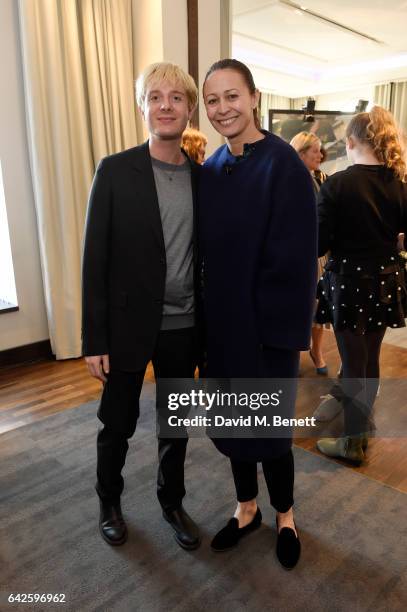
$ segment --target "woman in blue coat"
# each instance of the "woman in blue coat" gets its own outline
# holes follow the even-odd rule
[[[208,378],[297,378],[300,351],[309,349],[310,334],[315,298],[315,283],[317,260],[315,199],[310,175],[292,147],[279,138],[260,129],[256,113],[259,95],[249,69],[239,61],[227,59],[217,62],[208,70],[203,87],[204,100],[208,116],[214,128],[226,138],[226,144],[218,149],[203,166],[199,221],[201,245],[204,263],[204,299],[207,327]],[[212,548],[218,551],[233,547],[242,536],[260,526],[262,516],[256,502],[257,490],[257,462],[261,461],[272,504],[277,512],[277,554],[284,567],[293,568],[300,556],[300,545],[293,518],[293,495],[294,471],[291,437],[250,439],[213,439],[219,450],[230,458],[238,502],[235,515],[213,539]],[[294,414],[294,398],[289,411]]]

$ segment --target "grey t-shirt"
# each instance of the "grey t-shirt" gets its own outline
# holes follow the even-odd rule
[[[166,253],[167,270],[162,324],[160,329],[174,329],[192,326],[194,322],[193,249],[192,237],[193,231],[193,206],[190,163],[187,159],[183,165],[174,165],[152,158],[152,163],[162,223]]]

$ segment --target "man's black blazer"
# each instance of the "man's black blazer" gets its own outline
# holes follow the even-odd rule
[[[166,275],[166,254],[160,213],[148,142],[142,145],[104,158],[99,164],[93,182],[90,194],[85,231],[82,277],[83,297],[82,329],[83,351],[84,356],[109,354],[111,368],[133,371],[142,370],[151,358],[161,325]],[[191,161],[191,173],[194,213],[194,231],[193,242],[195,285],[196,292],[195,319],[199,318],[198,273],[198,262],[196,238],[196,205],[197,183],[200,166]]]

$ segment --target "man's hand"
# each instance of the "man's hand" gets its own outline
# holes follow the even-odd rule
[[[94,377],[104,382],[108,381],[105,375],[109,373],[109,354],[97,356],[89,356],[85,357],[89,372]]]

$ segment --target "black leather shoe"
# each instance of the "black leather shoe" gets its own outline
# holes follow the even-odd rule
[[[170,524],[174,531],[174,537],[178,544],[183,548],[187,550],[193,550],[199,547],[201,543],[201,539],[199,529],[197,525],[187,513],[182,506],[176,510],[168,512],[164,510],[163,515],[164,519]]]
[[[225,527],[223,528],[216,534],[211,543],[211,547],[214,551],[219,552],[228,550],[236,546],[241,538],[245,535],[259,528],[262,521],[262,515],[260,510],[258,507],[256,513],[251,523],[239,529],[239,523],[236,517],[231,518]]]
[[[111,545],[116,546],[122,545],[126,542],[128,535],[126,525],[122,515],[120,504],[110,504],[100,500],[100,517],[99,526],[100,532],[104,540]]]
[[[293,569],[296,565],[300,557],[301,551],[301,546],[300,541],[294,530],[288,527],[284,527],[278,532],[278,523],[277,516],[276,521],[278,535],[277,536],[277,542],[276,553],[279,561],[284,568],[288,570]]]

